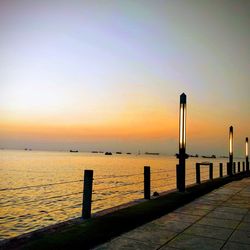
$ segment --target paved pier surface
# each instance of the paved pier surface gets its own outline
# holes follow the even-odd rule
[[[239,181],[235,181],[215,190],[172,212],[160,218],[122,235],[106,243],[95,248],[96,250],[107,249],[141,249],[145,250],[150,249],[172,250],[177,249],[232,249],[250,249],[250,178],[246,178]]]

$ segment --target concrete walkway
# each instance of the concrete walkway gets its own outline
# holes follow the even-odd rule
[[[250,178],[246,178],[239,181],[235,181],[215,190],[208,194],[199,198],[192,202],[160,218],[122,235],[106,243],[95,248],[96,250],[107,249],[141,249],[145,250],[150,249],[159,249],[164,250],[173,249],[200,249],[204,250],[209,249],[242,249],[250,249]]]

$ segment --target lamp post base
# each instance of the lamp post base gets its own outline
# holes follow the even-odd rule
[[[177,188],[179,191],[180,192],[185,192],[185,162],[188,157],[188,155],[184,152],[186,151],[180,151],[180,153],[176,155],[179,160],[179,164],[176,165],[176,180]]]

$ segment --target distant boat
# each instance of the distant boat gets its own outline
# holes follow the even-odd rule
[[[216,156],[214,155],[210,156],[202,156],[202,158],[216,158]]]
[[[116,152],[116,154],[122,154],[122,152],[118,152],[120,151]]]
[[[91,153],[98,153],[98,151],[91,151]]]
[[[203,165],[209,165],[211,163],[207,161],[205,161],[200,163]]]
[[[112,153],[110,152],[105,152],[105,155],[112,155]]]
[[[125,153],[128,155],[131,155],[131,153],[129,152]]]
[[[159,153],[151,152],[145,152],[146,155],[159,155]]]
[[[74,153],[78,153],[78,150],[71,150],[68,152]]]
[[[199,157],[199,155],[197,154],[195,155],[189,155],[189,157]]]

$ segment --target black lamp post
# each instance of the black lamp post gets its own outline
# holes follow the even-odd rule
[[[233,174],[233,128],[234,127],[230,126],[229,131],[229,162],[227,168],[227,174],[230,176],[234,175]]]
[[[179,159],[179,163],[177,166],[176,172],[177,176],[177,189],[181,192],[185,192],[185,162],[188,157],[188,155],[186,153],[186,111],[187,113],[186,106],[186,96],[184,93],[180,95],[180,96],[179,125],[179,154],[177,154],[177,158]]]
[[[249,157],[248,144],[248,137],[246,137],[246,142],[245,149],[246,153],[245,151],[246,157],[246,171],[249,171],[249,160],[248,155]]]

